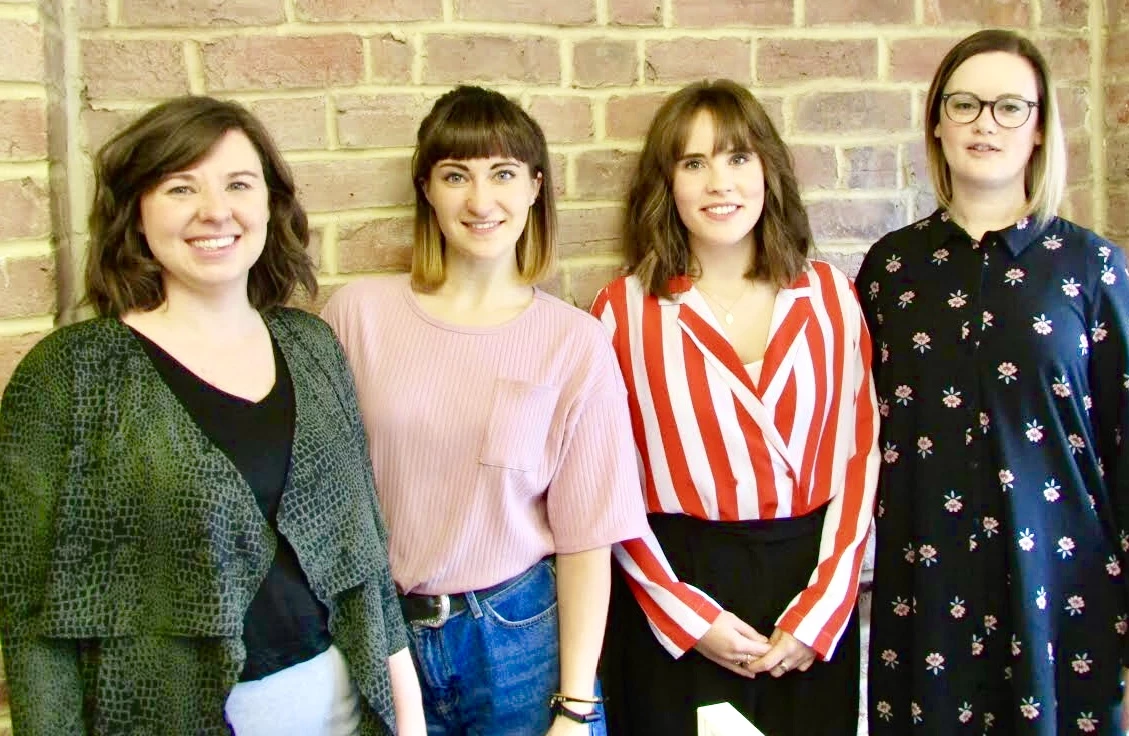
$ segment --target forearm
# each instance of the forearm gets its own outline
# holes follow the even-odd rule
[[[397,725],[397,732],[405,736],[425,736],[426,726],[423,712],[421,691],[409,650],[404,648],[389,657],[388,662],[393,692],[393,701]]]
[[[603,641],[609,601],[611,576],[610,547],[601,548],[570,554],[558,554],[556,558],[560,644],[561,693],[575,697],[590,697],[593,693],[597,666]]]

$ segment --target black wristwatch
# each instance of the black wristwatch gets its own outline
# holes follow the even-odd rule
[[[564,704],[569,701],[565,698],[555,694],[550,700],[550,709],[553,714],[563,716],[577,723],[586,724],[593,723],[601,720],[602,716],[600,712],[596,710],[586,713],[580,713],[572,710]]]

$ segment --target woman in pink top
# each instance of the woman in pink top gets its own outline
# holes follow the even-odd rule
[[[610,590],[610,545],[646,531],[625,389],[609,342],[596,319],[532,286],[546,276],[555,255],[555,216],[547,148],[541,129],[523,110],[497,92],[462,86],[440,98],[420,127],[412,169],[417,199],[412,274],[354,282],[335,294],[323,313],[342,341],[355,374],[381,502],[389,527],[391,561],[422,682],[429,734],[502,734],[531,736],[604,733],[594,685]]]

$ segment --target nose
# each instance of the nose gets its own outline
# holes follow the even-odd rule
[[[979,113],[973,121],[974,128],[978,131],[984,132],[996,130],[997,124],[994,117],[992,109],[992,103],[987,102],[983,102]]]
[[[468,188],[467,193],[466,207],[469,213],[477,216],[489,213],[493,207],[493,193],[489,183],[475,182]]]
[[[710,167],[708,185],[710,192],[726,192],[732,190],[733,186],[733,177],[727,166],[723,165],[715,165]]]
[[[205,221],[220,222],[225,221],[231,217],[232,211],[230,203],[223,188],[204,186],[201,190],[200,197],[199,218]]]

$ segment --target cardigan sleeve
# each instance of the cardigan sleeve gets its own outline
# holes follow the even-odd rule
[[[40,637],[36,618],[47,584],[47,575],[55,544],[55,519],[62,488],[66,481],[72,422],[77,421],[75,392],[69,379],[70,366],[62,338],[58,333],[41,342],[19,365],[0,402],[0,639],[10,694],[12,720],[15,734],[82,734],[82,686],[76,640]]]

